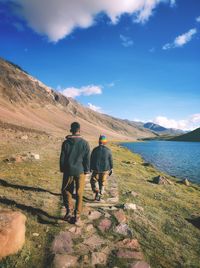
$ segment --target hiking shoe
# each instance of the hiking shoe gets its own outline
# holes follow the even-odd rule
[[[70,222],[72,218],[72,214],[70,213],[66,213],[64,217],[63,218],[64,221]]]
[[[96,192],[95,199],[95,201],[100,201],[101,197],[100,193],[98,192]]]

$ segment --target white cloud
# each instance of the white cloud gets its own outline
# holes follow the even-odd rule
[[[113,24],[117,23],[123,14],[128,14],[136,17],[136,21],[140,23],[147,21],[152,14],[157,5],[164,2],[172,5],[176,2],[173,0],[96,0],[55,0],[10,0],[10,2],[19,5],[15,10],[15,12],[19,17],[24,19],[33,30],[40,34],[48,36],[49,40],[55,42],[72,33],[77,28],[88,28],[94,24],[96,15],[102,12],[107,15]]]
[[[194,114],[185,119],[180,120],[170,119],[164,116],[158,116],[153,120],[151,121],[153,122],[167,128],[172,128],[186,130],[192,130],[197,128],[200,127],[200,113],[196,114]]]
[[[125,47],[129,47],[133,45],[134,43],[132,39],[130,37],[126,36],[125,36],[121,34],[120,36],[121,42],[122,40],[122,45]]]
[[[200,17],[199,15],[196,19],[196,22],[200,22]]]
[[[108,86],[110,88],[115,86],[115,82],[111,82],[107,84],[107,88]]]
[[[181,47],[190,41],[191,41],[192,37],[197,33],[197,29],[195,28],[190,29],[188,32],[187,32],[181,35],[180,35],[177,37],[175,39],[172,43],[167,43],[163,46],[163,50],[167,50],[172,48]]]
[[[89,108],[94,111],[101,113],[102,112],[102,108],[98,106],[96,106],[90,103],[88,103],[88,108]]]
[[[101,86],[89,85],[88,86],[84,86],[80,88],[71,87],[63,89],[64,90],[60,90],[60,91],[64,96],[68,97],[75,98],[82,95],[86,96],[102,94],[102,88]]]

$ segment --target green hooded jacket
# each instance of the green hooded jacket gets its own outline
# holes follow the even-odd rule
[[[88,173],[90,170],[90,148],[88,142],[83,139],[80,135],[71,135],[67,136],[65,141],[63,142],[60,157],[60,171],[68,175],[69,176],[78,176],[82,173]]]
[[[98,147],[94,148],[92,152],[91,157],[90,165],[91,165],[90,169],[97,172],[101,173],[105,171],[110,171],[113,167],[113,163],[112,154],[110,149],[104,145],[99,145]]]

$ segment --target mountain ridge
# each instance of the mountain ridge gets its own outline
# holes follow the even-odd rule
[[[126,120],[119,119],[105,114],[101,114],[81,105],[75,100],[67,97],[47,86],[20,68],[19,66],[4,60],[0,57],[0,105],[1,121],[26,127],[33,128],[52,133],[61,135],[69,130],[70,123],[73,121],[79,121],[82,126],[82,133],[87,137],[94,138],[100,134],[103,133],[111,139],[120,140],[135,140],[138,138],[155,136],[152,132],[143,128],[139,128],[135,125],[130,123],[128,124]]]

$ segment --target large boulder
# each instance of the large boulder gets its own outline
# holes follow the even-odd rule
[[[159,175],[159,176],[153,178],[153,182],[156,184],[162,185],[166,185],[169,184],[169,185],[173,184],[170,180],[163,176]]]
[[[4,258],[5,257],[16,253],[20,250],[21,250],[24,244],[25,240],[25,233],[26,227],[25,229],[26,216],[20,212],[9,210],[0,209],[0,259]]]

